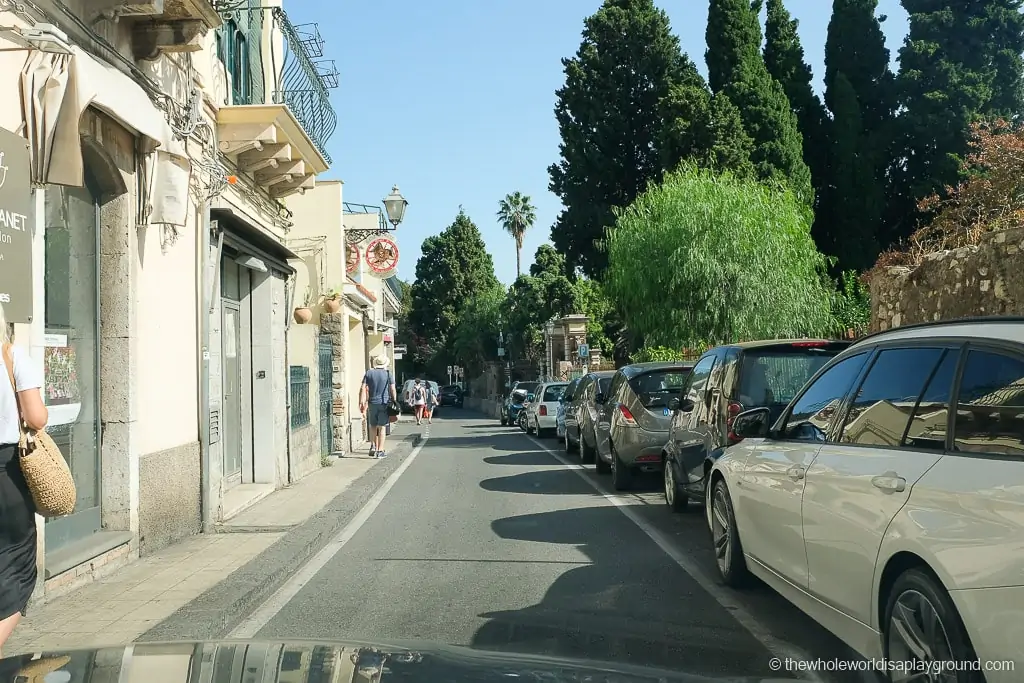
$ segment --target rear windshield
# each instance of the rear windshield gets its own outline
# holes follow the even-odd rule
[[[653,371],[632,378],[629,383],[632,390],[645,408],[658,408],[667,406],[670,399],[679,396],[689,375],[689,369],[683,368],[669,368],[669,369]]]
[[[831,344],[823,347],[794,347],[783,349],[754,350],[744,353],[737,399],[745,408],[783,406],[787,405],[811,377],[833,357],[843,350],[847,345]]]
[[[560,400],[566,389],[567,385],[550,385],[545,388],[542,400],[542,402],[557,402]]]

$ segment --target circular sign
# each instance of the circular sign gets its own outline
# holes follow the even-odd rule
[[[383,279],[390,277],[396,273],[399,257],[399,251],[397,245],[391,240],[383,237],[373,240],[367,247],[365,253],[365,261],[375,275]]]
[[[347,274],[353,273],[358,267],[360,256],[359,250],[357,246],[353,244],[347,244],[346,269]]]

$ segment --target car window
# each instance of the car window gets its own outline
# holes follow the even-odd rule
[[[566,385],[547,385],[544,389],[542,402],[558,402],[561,398],[566,389]]]
[[[954,449],[959,451],[1020,456],[1024,454],[1024,362],[1019,358],[1000,353],[972,349],[967,356],[960,385],[954,431]]]
[[[608,397],[612,379],[612,377],[603,377],[598,379],[598,391]]]
[[[859,375],[867,358],[866,352],[843,359],[829,368],[808,387],[793,406],[782,430],[782,438],[806,441],[824,441],[831,423],[854,381]]]
[[[682,368],[669,368],[669,369],[653,371],[636,376],[629,381],[630,388],[645,408],[658,408],[666,406],[671,398],[679,395],[685,384],[690,373]]]
[[[717,355],[709,355],[700,360],[693,369],[684,385],[684,398],[688,398],[695,403],[700,403],[709,377],[717,359]]]
[[[578,380],[574,380],[567,385],[565,390],[563,394],[563,399],[567,402],[572,401],[575,393],[580,384],[580,380],[576,379]]]
[[[622,387],[626,382],[624,374],[620,371],[615,374],[612,378],[609,386],[607,390],[601,389],[605,396],[606,401],[617,400],[618,395]]]
[[[940,348],[903,348],[882,351],[874,362],[853,398],[838,440],[846,444],[885,446],[893,449],[901,446],[912,416],[943,358],[951,354]],[[914,447],[943,450],[945,446],[945,423],[952,376],[949,367],[956,368],[952,360],[947,366],[944,391],[940,387],[944,378],[939,378],[934,396],[941,404],[938,411],[931,411],[916,421],[919,434]],[[929,434],[928,424],[937,421],[941,423],[939,432]]]
[[[745,409],[788,405],[810,378],[838,353],[837,349],[797,347],[793,349],[775,349],[753,350],[743,353],[740,374],[737,400]]]

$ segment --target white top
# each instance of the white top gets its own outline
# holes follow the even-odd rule
[[[18,409],[15,395],[12,389],[5,365],[0,355],[0,365],[4,365],[0,385],[0,444],[13,444],[19,441]],[[15,345],[10,349],[13,360],[15,381],[19,392],[28,390],[41,388],[43,384],[43,373],[41,367],[31,358],[26,349]]]

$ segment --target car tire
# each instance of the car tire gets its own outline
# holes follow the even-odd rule
[[[716,563],[724,583],[731,587],[742,587],[748,583],[750,575],[746,566],[730,494],[724,479],[718,479],[714,485],[709,516]]]
[[[601,470],[601,460],[597,457],[596,450],[588,445],[586,440],[581,432],[580,439],[580,444],[581,462],[584,464],[596,463],[599,473]]]
[[[612,478],[612,486],[617,491],[627,491],[631,489],[633,484],[633,470],[621,461],[614,447],[610,445],[610,449],[612,461],[610,465]]]
[[[670,459],[666,458],[663,461],[664,492],[666,503],[673,512],[686,512],[689,508],[689,498],[681,489],[676,480],[674,465]]]
[[[579,451],[579,445],[571,441],[568,435],[567,431],[564,437],[564,446],[565,452],[570,454]]]
[[[895,581],[887,597],[882,639],[883,653],[885,661],[918,663],[923,660],[913,649],[928,651],[925,662],[975,662],[978,658],[962,620],[946,590],[924,567],[905,570]],[[932,635],[930,643],[917,642],[910,646],[900,634],[908,631],[899,624],[909,622],[916,633]],[[970,671],[966,667],[959,670],[958,683],[984,683],[984,675],[979,671]],[[894,670],[911,670],[903,668]]]
[[[506,417],[502,417],[501,416],[500,421],[501,426],[507,426],[508,422]]]

